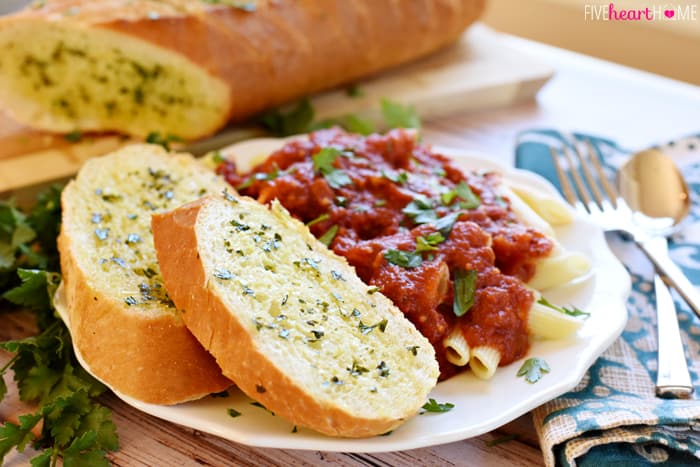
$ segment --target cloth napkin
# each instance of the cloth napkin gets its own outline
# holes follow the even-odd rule
[[[607,238],[614,253],[626,267],[632,279],[632,290],[627,303],[629,319],[621,337],[594,363],[577,387],[562,396],[543,405],[532,413],[547,466],[637,466],[665,464],[670,465],[700,465],[700,320],[673,290],[680,326],[695,391],[691,400],[668,400],[656,398],[654,390],[657,370],[656,317],[652,267],[644,255],[630,242],[615,234],[608,234]],[[692,209],[689,217],[669,243],[670,255],[696,286],[700,285],[700,135],[694,135],[658,146],[670,155],[681,169],[692,191]],[[539,173],[560,189],[548,146],[568,144],[573,139],[589,139],[598,152],[612,181],[616,169],[629,157],[630,151],[607,139],[581,134],[566,134],[553,130],[531,130],[520,134],[516,150],[516,166]]]

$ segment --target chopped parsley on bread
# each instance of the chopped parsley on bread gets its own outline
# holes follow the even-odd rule
[[[199,398],[224,389],[230,385],[211,356],[188,331],[164,286],[154,247],[150,226],[152,214],[169,210],[207,194],[220,192],[226,185],[211,171],[202,167],[191,156],[170,154],[157,145],[135,145],[87,162],[74,180],[69,183],[62,194],[62,225],[58,243],[63,277],[61,306],[66,309],[72,338],[90,371],[113,389],[130,397],[151,403],[172,404]]]
[[[295,423],[332,436],[363,437],[381,434],[393,429],[420,409],[437,380],[438,366],[432,346],[387,298],[361,281],[346,260],[334,254],[312,236],[305,225],[294,219],[275,201],[270,209],[249,198],[226,193],[204,198],[171,211],[154,213],[152,224],[158,258],[169,295],[181,311],[186,325],[208,351],[213,354],[223,371],[240,389],[275,413]]]

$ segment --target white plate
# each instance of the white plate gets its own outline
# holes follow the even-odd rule
[[[571,225],[557,229],[558,238],[567,248],[587,253],[593,264],[592,274],[577,283],[546,291],[546,297],[555,303],[576,305],[592,314],[575,337],[566,340],[533,342],[528,356],[544,357],[552,371],[533,385],[515,375],[522,361],[500,368],[492,380],[482,381],[468,373],[461,374],[437,385],[429,396],[440,402],[451,402],[456,406],[449,412],[437,414],[427,413],[415,417],[388,435],[365,439],[348,439],[327,437],[302,428],[295,432],[291,423],[251,404],[252,400],[232,387],[228,397],[208,397],[202,400],[173,406],[163,406],[144,403],[114,392],[127,403],[144,412],[163,419],[247,445],[272,448],[356,452],[374,452],[412,449],[451,442],[483,434],[572,389],[581,379],[590,365],[621,333],[627,318],[625,303],[630,287],[630,279],[624,268],[609,250],[601,230],[583,219],[576,219]],[[467,168],[494,169],[504,174],[507,180],[556,194],[556,190],[545,180],[531,173],[498,165],[491,161],[466,155],[458,150],[436,148],[438,152],[448,154]],[[225,153],[243,161],[242,166],[280,144],[279,139],[241,143]],[[240,412],[240,416],[233,418],[226,412],[230,407]]]

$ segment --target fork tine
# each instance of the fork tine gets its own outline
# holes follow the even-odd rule
[[[599,209],[604,209],[604,199],[595,178],[591,172],[588,161],[596,159],[592,151],[592,147],[588,146],[584,154],[579,150],[575,139],[572,143],[574,149],[573,150],[579,160],[580,166],[591,194]]]
[[[579,195],[579,196],[585,207],[590,212],[593,208],[593,204],[587,188],[576,168],[571,152],[565,143],[562,149],[564,155],[570,168],[570,172]]]
[[[550,152],[557,174],[558,179],[560,183],[562,191],[567,201],[578,210],[585,213],[586,209],[579,199],[569,179],[561,165],[560,160],[559,152],[554,146],[550,146]]]
[[[598,156],[598,153],[589,139],[585,139],[584,141],[590,155],[590,157],[599,180],[604,190],[607,194],[612,205],[617,209],[617,203],[619,196],[616,189],[612,186],[606,177]]]

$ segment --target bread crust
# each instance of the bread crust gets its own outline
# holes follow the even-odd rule
[[[152,221],[155,243],[162,274],[170,295],[175,302],[184,311],[183,318],[187,326],[203,345],[217,358],[217,362],[227,377],[231,378],[242,391],[279,415],[299,425],[310,427],[329,436],[366,437],[386,433],[401,424],[405,420],[393,418],[361,418],[329,404],[320,403],[289,378],[285,370],[275,365],[256,345],[252,337],[211,288],[207,287],[207,276],[198,251],[198,240],[195,227],[200,211],[211,198],[204,198],[172,211],[154,215]]]
[[[3,20],[9,22],[37,19],[61,22],[73,22],[79,29],[103,28],[138,39],[182,55],[212,76],[226,83],[230,92],[230,105],[220,121],[242,120],[263,110],[315,92],[335,87],[421,57],[454,41],[483,12],[485,0],[305,0],[259,0],[254,11],[219,5],[210,5],[196,0],[163,2],[143,1],[133,4],[124,0],[114,0],[97,2],[85,0],[55,0],[38,9],[28,10]],[[209,134],[212,129],[203,129],[201,136]],[[65,11],[74,12],[67,18]]]
[[[69,227],[78,223],[72,218],[73,210],[64,208],[74,197],[72,186],[77,182],[73,181],[63,190],[62,201],[64,206],[62,227],[58,238],[62,275],[62,283],[72,339],[92,373],[116,391],[145,402],[157,404],[174,404],[200,398],[214,392],[222,391],[231,385],[231,381],[224,377],[214,359],[197,341],[188,330],[180,316],[172,312],[142,313],[93,286],[77,258],[84,254],[85,245],[68,233]]]

